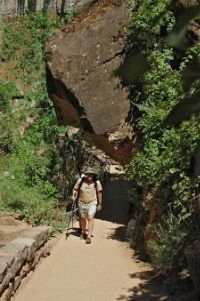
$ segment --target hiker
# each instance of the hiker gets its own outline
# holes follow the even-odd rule
[[[94,218],[96,211],[100,211],[102,208],[102,186],[99,180],[96,180],[97,172],[92,168],[87,168],[84,172],[85,177],[81,179],[78,180],[75,185],[73,191],[73,196],[72,196],[74,199],[78,197],[79,198],[78,203],[78,207],[80,219],[80,225],[82,233],[81,236],[85,239],[87,244],[91,244],[91,238],[94,226]],[[86,225],[88,222],[88,234],[86,234]]]

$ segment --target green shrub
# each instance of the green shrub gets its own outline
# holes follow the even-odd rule
[[[156,235],[156,239],[148,242],[148,247],[150,250],[150,255],[155,268],[160,271],[165,275],[175,271],[177,272],[181,270],[180,269],[185,267],[184,254],[185,249],[188,243],[188,238],[189,234],[188,231],[187,226],[182,224],[172,213],[164,219],[163,225],[158,225],[155,230]]]
[[[16,84],[7,82],[0,80],[0,110],[5,110],[9,108],[9,102],[13,97],[17,97],[20,94],[16,86]]]
[[[59,18],[51,13],[50,14],[43,12],[29,13],[25,16],[7,21],[3,23],[4,34],[1,55],[1,61],[12,65],[15,60],[15,66],[10,72],[23,91],[23,99],[21,99],[15,104],[10,104],[12,97],[20,95],[15,85],[2,81],[0,83],[0,92],[1,102],[4,106],[4,110],[0,117],[0,149],[4,152],[4,156],[0,156],[0,209],[5,210],[9,210],[20,211],[24,213],[27,220],[32,220],[34,224],[51,224],[58,229],[64,225],[65,219],[64,211],[55,211],[54,205],[57,201],[59,193],[57,183],[62,167],[62,161],[58,154],[57,145],[58,134],[66,132],[67,128],[58,126],[54,109],[52,104],[48,97],[46,85],[45,64],[43,54],[44,44],[50,35],[62,25]],[[57,169],[53,168],[57,164]]]
[[[163,210],[157,217],[157,222],[162,222],[156,232],[156,239],[149,243],[147,250],[151,250],[150,254],[155,268],[164,273],[180,270],[184,261],[184,251],[189,236],[192,242],[196,237],[196,233],[200,230],[198,225],[194,226],[198,229],[191,233],[188,223],[195,224],[194,214],[191,210],[190,199],[199,192],[199,177],[193,174],[192,162],[200,143],[200,115],[191,115],[187,120],[183,120],[178,127],[167,127],[165,122],[167,117],[177,105],[182,103],[196,93],[199,93],[199,79],[186,81],[183,77],[190,63],[194,65],[199,63],[200,57],[200,50],[199,43],[181,52],[169,46],[167,37],[175,26],[177,14],[176,3],[169,0],[164,1],[158,0],[147,0],[141,1],[138,12],[134,13],[133,19],[130,25],[130,34],[127,47],[128,52],[141,54],[148,63],[148,70],[142,73],[138,80],[133,80],[130,86],[130,97],[133,104],[133,108],[137,113],[137,120],[134,120],[135,128],[140,139],[139,146],[126,170],[127,178],[136,181],[145,191],[142,205],[147,206],[149,211],[154,210],[154,198]],[[155,227],[156,221],[150,222],[147,217],[146,227]],[[147,194],[152,196],[150,203],[145,198]],[[169,193],[166,197],[162,197],[166,189]],[[149,212],[150,220],[152,220],[152,212]]]

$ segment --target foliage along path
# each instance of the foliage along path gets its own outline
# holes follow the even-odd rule
[[[50,256],[42,261],[26,284],[24,284],[15,297],[13,301],[34,301],[38,300],[43,301],[64,301],[68,300],[75,301],[81,300],[85,301],[102,300],[106,301],[123,300],[159,300],[157,299],[151,299],[150,295],[139,289],[145,280],[137,275],[148,270],[148,267],[134,259],[132,251],[127,244],[119,239],[115,239],[116,232],[123,228],[122,226],[109,222],[96,219],[94,235],[91,245],[88,245],[73,232],[66,241],[63,233],[54,247]],[[132,299],[134,295],[136,298]]]

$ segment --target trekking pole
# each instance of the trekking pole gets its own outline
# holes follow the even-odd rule
[[[76,200],[77,199],[73,200],[72,204],[69,218],[68,223],[68,225],[66,233],[66,240],[69,236],[70,224],[72,224],[72,229],[73,227],[73,220],[74,216],[76,213],[76,212],[78,209],[76,205]]]
[[[71,221],[73,217],[72,218],[73,214],[73,206],[74,200],[72,203],[71,210],[69,214],[68,223],[66,235],[66,240],[69,236],[69,232]]]

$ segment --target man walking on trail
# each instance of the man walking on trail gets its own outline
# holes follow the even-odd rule
[[[92,168],[87,168],[84,172],[85,177],[83,179],[79,179],[76,183],[73,190],[73,197],[74,199],[78,197],[79,198],[78,203],[78,207],[80,219],[80,224],[82,232],[82,236],[85,240],[86,238],[86,243],[89,244],[91,243],[91,238],[94,227],[94,218],[96,211],[100,211],[102,208],[102,186],[99,180],[96,180],[96,175],[97,175],[96,171]],[[88,234],[86,234],[86,227],[88,221]]]

